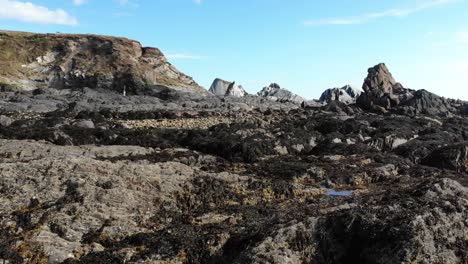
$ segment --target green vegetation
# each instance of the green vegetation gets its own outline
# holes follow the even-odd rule
[[[29,39],[30,42],[35,43],[40,43],[46,41],[46,38],[40,36],[34,35],[36,36],[33,36],[30,38]]]
[[[21,87],[17,84],[15,84],[4,82],[0,80],[0,92],[15,92],[21,90]]]
[[[0,33],[0,40],[2,40],[8,38],[8,35],[4,33]]]
[[[0,32],[0,49],[0,76],[9,77],[18,75],[21,71],[21,65],[31,63],[39,56],[45,53],[49,46],[49,39],[42,35],[35,35],[16,33],[8,33]]]

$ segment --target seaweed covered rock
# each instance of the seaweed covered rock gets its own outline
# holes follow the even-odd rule
[[[464,143],[456,144],[443,147],[434,150],[434,151],[421,161],[421,163],[426,165],[443,169],[455,170],[456,171],[468,173],[468,143]]]

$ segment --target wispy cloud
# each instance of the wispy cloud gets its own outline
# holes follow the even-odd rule
[[[126,0],[114,0],[121,6],[128,6],[134,8],[136,8],[140,6],[136,1]]]
[[[117,12],[113,13],[113,16],[116,17],[121,17],[119,18],[126,17],[131,17],[136,16],[133,13],[129,12],[122,11],[124,12]]]
[[[456,40],[461,43],[464,43],[468,44],[468,31],[460,31],[456,33]]]
[[[78,20],[74,17],[62,9],[58,9],[52,10],[46,7],[38,5],[28,2],[24,2],[12,0],[0,0],[0,19],[11,20],[34,23],[46,24],[69,25],[78,25]]]
[[[341,25],[362,24],[366,23],[370,21],[382,18],[389,17],[402,17],[410,15],[421,11],[439,6],[441,6],[458,1],[459,0],[432,0],[421,2],[419,5],[407,8],[400,8],[390,9],[378,12],[368,13],[356,16],[329,18],[314,20],[308,20],[304,21],[304,25],[308,26],[329,25]]]
[[[88,1],[86,0],[73,0],[73,4],[79,6],[84,4]]]
[[[170,59],[182,59],[199,60],[207,58],[205,56],[201,56],[189,54],[183,53],[174,53],[170,54],[166,54],[166,57]]]
[[[192,0],[197,4],[201,4],[202,2],[202,0]]]

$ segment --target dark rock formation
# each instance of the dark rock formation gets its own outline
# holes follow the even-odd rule
[[[363,87],[364,92],[358,98],[357,103],[362,109],[376,111],[382,113],[392,110],[400,113],[412,115],[423,114],[434,116],[446,116],[463,114],[466,103],[458,100],[447,99],[431,93],[425,90],[413,90],[404,88],[400,83],[396,82],[392,75],[384,64],[380,64],[368,69],[368,75],[364,82]]]
[[[424,90],[413,91],[411,98],[402,102],[399,107],[402,109],[413,111],[416,113],[420,113],[434,116],[439,115],[461,114],[461,109],[463,102],[455,100],[449,99],[444,98]]]
[[[357,100],[358,105],[365,109],[372,109],[374,106],[381,107],[387,110],[391,108],[399,105],[401,100],[408,99],[404,97],[411,97],[411,93],[400,84],[395,81],[392,75],[387,68],[385,64],[379,64],[368,69],[368,75],[363,84],[363,92]]]
[[[439,148],[435,150],[420,162],[423,164],[430,166],[439,168],[444,169],[454,170],[460,172],[468,173],[468,143],[464,142],[465,143],[451,145]]]

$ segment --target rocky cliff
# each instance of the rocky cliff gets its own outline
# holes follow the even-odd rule
[[[124,38],[93,35],[43,34],[37,34],[21,32],[0,31],[0,85],[3,90],[32,90],[38,88],[83,88],[83,87],[108,89],[123,93],[124,89],[129,93],[143,93],[153,86],[162,86],[186,89],[200,92],[204,91],[192,78],[180,72],[168,62],[163,53],[157,48],[142,47],[139,42]]]

